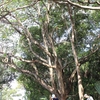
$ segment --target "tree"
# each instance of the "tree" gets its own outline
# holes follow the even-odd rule
[[[27,100],[31,100],[35,99],[36,100],[40,100],[42,98],[46,98],[44,99],[49,98],[49,92],[42,87],[41,85],[34,81],[29,77],[25,77],[27,76],[22,74],[19,78],[19,79],[23,85],[25,89],[26,93],[25,91],[25,94],[27,98]]]
[[[20,36],[20,40],[22,43],[20,44],[21,52],[21,57],[15,56],[15,52],[11,54],[11,58],[13,58],[12,62],[4,62],[2,63],[7,63],[10,67],[26,75],[31,77],[33,80],[37,82],[43,87],[51,93],[52,93],[56,94],[59,99],[62,100],[67,100],[65,99],[69,97],[69,94],[73,93],[72,88],[73,90],[74,79],[76,76],[76,72],[77,74],[78,88],[79,98],[80,100],[84,100],[83,93],[84,95],[84,89],[83,87],[81,75],[85,75],[81,73],[81,66],[87,62],[94,61],[90,59],[92,56],[100,62],[98,59],[100,58],[95,56],[97,52],[100,53],[99,51],[99,47],[100,45],[98,41],[99,41],[100,37],[98,33],[96,32],[98,28],[99,24],[95,27],[93,26],[95,23],[95,20],[91,20],[90,16],[89,15],[88,19],[86,14],[93,14],[93,12],[88,10],[88,9],[92,10],[96,10],[100,9],[100,7],[97,7],[98,4],[99,6],[99,2],[90,2],[89,0],[85,2],[83,1],[77,0],[74,2],[70,0],[62,1],[57,0],[53,0],[54,2],[46,0],[47,1],[43,0],[39,1],[38,0],[31,2],[33,3],[28,2],[20,1],[15,0],[15,1],[9,2],[9,4],[10,8],[7,8],[1,5],[2,11],[0,12],[4,12],[1,15],[0,19],[2,19],[2,22],[7,24],[13,32],[17,34],[19,33],[21,37]],[[10,5],[16,2],[16,8],[14,9],[12,5]],[[87,4],[90,5],[97,5],[94,7],[86,6]],[[23,7],[18,7],[18,3]],[[19,63],[17,62],[24,62],[23,64]],[[5,52],[1,52],[2,54]],[[24,5],[27,4],[26,6]]]
[[[2,91],[2,100],[14,100],[14,98],[19,100],[20,97],[20,99],[24,98],[25,94],[24,96],[23,91],[25,91],[22,84],[18,82],[15,80],[11,83],[15,83],[13,84],[14,85],[10,84],[11,86],[10,87],[4,86],[4,89]]]

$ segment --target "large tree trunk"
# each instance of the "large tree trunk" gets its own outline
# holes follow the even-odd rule
[[[66,88],[66,85],[64,83],[64,77],[62,68],[60,64],[60,62],[61,61],[57,60],[56,65],[56,69],[53,69],[56,71],[56,75],[57,79],[56,84],[54,81],[55,85],[54,86],[55,90],[54,88],[54,93],[59,99],[60,100],[67,100],[65,99],[69,96],[68,95],[69,88]]]
[[[79,96],[80,100],[84,100],[83,93],[84,92],[83,89],[81,76],[80,71],[80,65],[78,61],[77,55],[75,49],[73,41],[71,39],[72,49],[73,53],[76,67],[77,74],[78,84],[78,88]]]
[[[78,83],[78,87],[79,97],[80,100],[84,100],[84,99],[83,95],[84,91],[82,83],[81,75],[80,70],[80,64],[79,64],[76,52],[74,44],[74,34],[72,30],[72,36],[71,40],[72,50],[75,62],[77,74]]]
[[[75,44],[74,46],[75,42],[74,40],[75,38],[75,34],[74,21],[72,16],[73,12],[72,14],[72,10],[69,4],[68,7],[71,23],[72,29],[72,31],[71,36],[69,36],[71,43],[73,55],[76,67],[77,74],[78,84],[78,90],[79,96],[79,100],[84,100],[84,96],[83,95],[84,91],[82,90],[84,90],[82,85],[82,81],[80,71],[80,66],[77,55],[75,48]]]

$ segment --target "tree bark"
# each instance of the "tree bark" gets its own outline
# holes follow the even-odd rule
[[[84,100],[84,96],[83,95],[84,91],[83,87],[82,82],[80,71],[80,64],[78,60],[77,53],[76,52],[74,42],[75,44],[74,38],[75,40],[75,32],[74,23],[72,15],[73,13],[72,14],[72,10],[69,4],[68,7],[71,23],[72,27],[72,31],[71,36],[69,34],[70,42],[71,40],[72,51],[75,63],[77,75],[78,83],[78,88],[79,100]]]

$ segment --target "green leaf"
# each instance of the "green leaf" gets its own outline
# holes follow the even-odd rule
[[[100,95],[100,81],[99,81],[95,83],[95,88]]]

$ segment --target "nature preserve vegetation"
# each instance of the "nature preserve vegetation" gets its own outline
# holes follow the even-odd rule
[[[8,83],[16,77],[16,72],[18,72],[19,79],[23,84],[26,90],[27,100],[38,100],[42,97],[46,97],[49,100],[51,94],[55,94],[60,100],[84,100],[84,94],[86,93],[93,96],[94,100],[100,100],[100,0],[0,0],[0,85],[2,88],[2,85]]]

